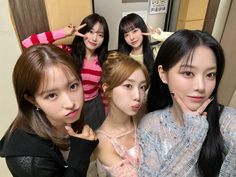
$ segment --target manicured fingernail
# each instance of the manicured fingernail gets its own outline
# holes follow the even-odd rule
[[[211,96],[209,99],[212,101],[214,98],[214,96]]]

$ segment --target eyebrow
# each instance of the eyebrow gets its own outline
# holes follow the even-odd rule
[[[179,66],[181,67],[179,68],[196,68],[194,66],[187,64],[183,64]],[[206,69],[209,70],[210,70],[218,68],[215,66],[213,66]]]
[[[128,79],[125,81],[134,82],[136,81],[133,79]],[[144,80],[140,82],[142,83],[140,84],[145,83],[146,83],[146,80]]]
[[[41,91],[39,94],[39,95],[43,95],[49,93],[54,92],[58,90],[58,88],[51,88],[53,89],[45,90]],[[67,86],[76,81],[80,81],[79,80],[75,78],[76,79],[74,79],[70,81],[68,79]]]
[[[94,31],[96,30],[92,28],[92,30],[96,33],[104,33],[104,29],[103,31],[98,31],[100,30],[96,31]]]

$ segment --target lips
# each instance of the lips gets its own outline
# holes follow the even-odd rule
[[[202,96],[189,96],[190,99],[194,102],[200,102],[205,98]]]
[[[65,115],[70,118],[75,118],[77,115],[79,111],[79,109],[75,109],[77,110],[74,110],[70,112],[67,114]]]
[[[96,46],[98,44],[90,41],[89,41],[87,42],[92,46]]]
[[[134,112],[138,112],[141,107],[141,105],[139,104],[132,106],[131,107]]]

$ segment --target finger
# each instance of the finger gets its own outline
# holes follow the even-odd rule
[[[86,35],[83,34],[78,32],[77,30],[74,34],[74,35],[79,36],[83,38],[86,38]]]
[[[147,24],[147,25],[150,31],[151,30],[152,32],[153,28],[151,25]]]
[[[77,27],[76,28],[77,31],[85,27],[86,25],[87,24],[83,24]]]
[[[95,134],[93,130],[90,128],[89,135],[90,133],[91,140],[96,140],[97,139]]]
[[[65,126],[65,128],[70,136],[75,136],[76,134],[73,129],[69,126],[67,126],[69,125]]]
[[[203,114],[203,113],[206,108],[210,103],[213,99],[213,97],[208,99],[200,106],[200,109],[199,107],[197,111],[199,114]]]
[[[84,125],[81,135],[84,137],[87,137],[85,138],[89,137],[89,133],[90,127],[88,125]]]
[[[147,36],[152,35],[152,33],[148,32],[144,33],[143,31],[142,34],[142,35]]]

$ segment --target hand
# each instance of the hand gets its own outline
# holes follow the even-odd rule
[[[76,36],[85,37],[85,35],[81,33],[79,33],[79,30],[87,25],[85,24],[81,25],[77,27],[71,24],[69,25],[64,28],[64,32],[66,36],[72,36],[72,35]]]
[[[155,35],[153,34],[157,35],[161,35],[163,31],[162,30],[162,29],[158,27],[159,28],[153,29],[154,28],[150,25],[147,25],[148,27],[149,32],[146,33],[142,33],[142,35],[147,35],[145,36],[151,35]]]
[[[95,134],[91,128],[87,125],[84,125],[82,132],[82,133],[79,134],[75,132],[74,131],[71,127],[72,126],[69,125],[65,126],[65,128],[70,136],[72,136],[88,140],[92,141],[97,140],[97,138]]]
[[[173,93],[172,94],[173,98],[174,98],[181,108],[183,112],[183,113],[187,113],[197,115],[205,115],[206,117],[207,113],[208,112],[204,112],[204,111],[209,104],[213,99],[213,97],[209,98],[195,111],[190,110],[178,96]]]

